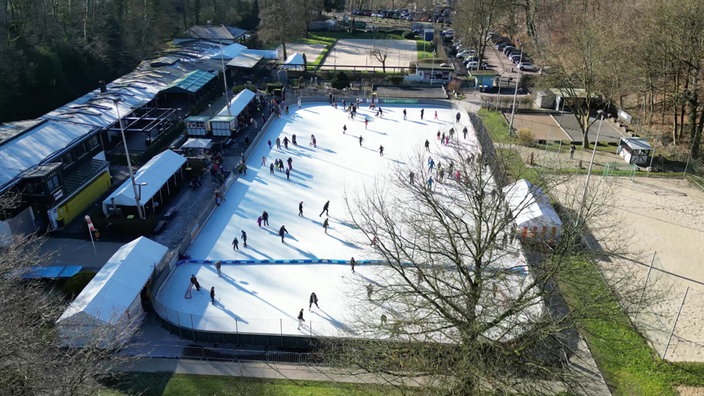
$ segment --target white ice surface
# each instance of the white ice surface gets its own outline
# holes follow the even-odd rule
[[[195,259],[225,260],[219,278],[212,264],[181,264],[174,269],[156,297],[157,309],[168,320],[186,327],[204,330],[247,333],[336,335],[353,333],[354,322],[349,306],[366,301],[366,285],[375,282],[379,266],[358,264],[354,275],[347,264],[236,264],[228,260],[348,259],[353,256],[358,260],[372,259],[369,243],[360,232],[350,227],[344,200],[345,193],[374,182],[375,178],[403,163],[429,139],[432,153],[443,149],[436,138],[437,130],[447,131],[452,126],[457,109],[425,107],[424,120],[420,120],[420,106],[383,106],[384,118],[375,117],[373,110],[362,104],[354,121],[347,114],[326,104],[306,105],[299,110],[295,104],[290,105],[290,113],[274,121],[259,145],[247,160],[248,170],[227,191],[225,200],[204,226],[187,252]],[[476,148],[476,138],[466,113],[462,112],[461,124],[454,138]],[[290,157],[294,160],[290,181],[280,171],[270,176],[268,164],[279,158],[285,162]],[[191,273],[196,275],[202,287],[200,292],[193,291],[191,300],[184,298]],[[327,236],[321,226],[326,216],[318,216],[326,200],[330,200],[330,226]],[[298,146],[276,148],[275,139],[297,135]],[[320,308],[308,313],[308,299],[311,291],[318,295]],[[257,227],[256,219],[265,209],[269,214],[269,227]],[[305,326],[299,331],[296,316],[301,308],[305,308]],[[285,225],[290,233],[283,244],[278,235],[280,225]],[[240,236],[241,229],[247,232],[249,246],[244,248]],[[240,239],[240,251],[234,251],[231,244],[234,235]],[[215,287],[217,304],[210,304],[209,289]],[[318,148],[309,147],[311,133],[316,136]],[[304,201],[304,217],[298,216],[298,204]],[[464,142],[461,131],[465,124],[470,132]],[[408,110],[408,120],[403,120],[403,108]],[[379,145],[384,145],[384,157],[379,155]],[[266,142],[270,138],[273,147],[270,151]],[[261,166],[262,157],[266,157],[266,166]],[[361,148],[358,139],[360,135],[364,138]],[[365,130],[365,116],[370,122]],[[347,133],[342,133],[346,123]],[[438,120],[433,119],[437,110]]]

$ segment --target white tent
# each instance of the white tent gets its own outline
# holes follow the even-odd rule
[[[284,68],[289,69],[302,69],[304,66],[304,61],[303,56],[299,53],[296,52],[288,57],[285,61],[284,64],[280,67]]]
[[[149,201],[168,181],[186,162],[186,158],[170,150],[167,150],[154,157],[139,169],[135,174],[135,183],[140,185],[138,192],[141,190],[140,204],[143,205]],[[107,198],[103,202],[103,211],[107,217],[109,213],[108,208],[113,205],[118,206],[136,206],[134,191],[131,180],[129,178]]]
[[[530,238],[542,240],[549,242],[559,239],[562,234],[562,223],[557,213],[550,203],[545,193],[539,187],[532,185],[528,180],[520,180],[503,188],[507,203],[515,219],[517,236],[525,239]]]
[[[231,101],[229,114],[226,107],[217,114],[219,115],[230,115],[236,118],[254,98],[257,95],[249,89],[244,89],[235,96]]]
[[[66,345],[82,345],[95,340],[90,337],[100,337],[107,346],[112,338],[118,338],[127,325],[138,318],[142,313],[140,294],[150,277],[154,268],[163,258],[169,249],[145,237],[141,237],[124,245],[114,254],[63,313],[56,323],[62,342]]]
[[[194,138],[189,138],[181,147],[181,149],[210,149],[212,145],[212,139]]]

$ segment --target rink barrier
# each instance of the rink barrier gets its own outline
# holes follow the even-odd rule
[[[315,264],[351,265],[348,260],[334,259],[289,259],[269,260],[265,259],[259,260],[219,260],[197,259],[181,259],[175,265],[192,264],[200,264],[211,265],[218,261],[224,265],[257,265],[268,264],[279,265],[302,264],[308,265]],[[524,276],[529,275],[528,266],[524,265],[520,265],[511,267],[498,269],[486,268],[487,272],[499,273],[518,274]],[[382,260],[355,260],[355,266],[366,265],[386,265],[386,262]],[[407,263],[401,265],[410,267],[413,264]],[[454,267],[452,264],[447,267]],[[473,269],[472,265],[469,269]]]

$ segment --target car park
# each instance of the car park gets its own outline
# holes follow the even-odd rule
[[[502,51],[502,52],[504,55],[509,56],[509,54],[513,51],[517,50],[516,47],[515,47],[511,45],[506,45]]]
[[[512,42],[508,41],[504,41],[497,44],[496,44],[495,48],[500,51],[503,51],[505,47],[510,46],[514,46]]]

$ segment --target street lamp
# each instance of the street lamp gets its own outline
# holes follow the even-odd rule
[[[587,177],[586,180],[579,212],[578,221],[581,220],[583,213],[584,207],[586,206],[586,202],[591,174],[595,157],[596,150],[598,145],[598,141],[605,114],[604,114],[603,110],[597,110],[597,117],[600,118],[599,125],[591,157],[587,173]]]
[[[140,202],[141,194],[141,186],[147,183],[142,183],[140,184],[136,183],[132,166],[131,159],[129,154],[127,142],[121,117],[118,104],[122,99],[117,98],[113,100],[117,114],[118,121],[125,152],[128,168],[129,175],[131,180],[134,196],[139,218],[142,220],[146,218],[143,207]]]
[[[514,136],[513,127],[515,111],[516,111],[516,105],[518,89],[521,77],[521,72],[520,63],[522,63],[523,49],[521,45],[521,50],[519,60],[518,74],[514,92],[513,100],[512,109],[509,126],[509,136]]]
[[[226,105],[228,117],[231,117],[230,102],[229,100],[228,87],[226,75],[226,70],[224,62],[224,51],[225,47],[222,47],[222,43],[220,43],[221,47],[220,58],[221,56],[221,64],[223,76],[224,88],[224,92],[226,100]]]

